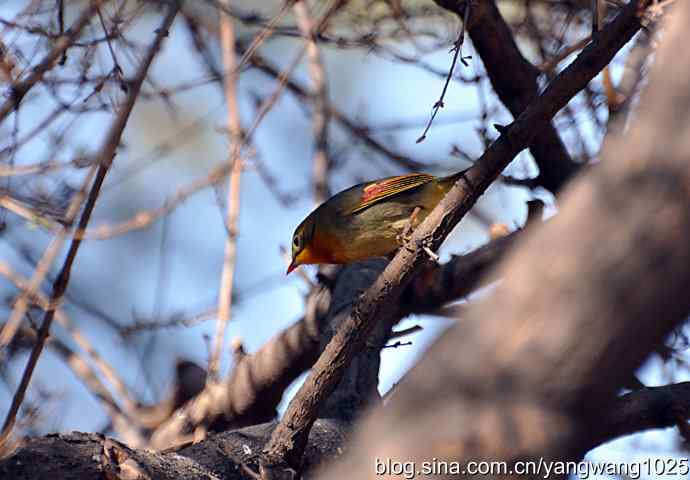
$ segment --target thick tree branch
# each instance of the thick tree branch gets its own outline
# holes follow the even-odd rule
[[[590,444],[584,448],[589,449],[593,448],[600,444],[613,439],[650,429],[673,427],[680,421],[690,419],[690,381],[657,387],[649,387],[634,391],[617,398],[612,404],[607,415],[602,420],[602,425],[596,436],[590,439]]]
[[[356,446],[339,468],[328,472],[333,479],[344,473],[355,478],[374,478],[370,465],[376,457],[421,461],[437,457],[462,463],[471,460],[505,461],[511,465],[517,460],[579,460],[586,451],[602,441],[631,430],[624,424],[629,412],[618,411],[619,416],[603,421],[600,413],[635,404],[630,397],[616,398],[616,391],[648,355],[680,324],[686,321],[690,306],[690,180],[687,158],[690,152],[690,81],[685,73],[690,67],[690,51],[677,49],[690,22],[690,5],[684,3],[671,13],[673,22],[665,34],[658,61],[640,109],[641,114],[625,139],[613,139],[599,163],[562,194],[562,209],[555,218],[526,237],[497,272],[503,280],[489,300],[468,310],[462,329],[450,328],[398,388],[386,409],[375,412],[353,442]],[[640,416],[636,428],[669,424],[664,400],[652,416]],[[638,413],[643,413],[653,398],[639,394]],[[630,4],[623,10],[637,15],[639,5]],[[676,413],[686,416],[685,398]]]
[[[465,255],[453,256],[451,260],[444,264],[440,265],[433,264],[421,271],[407,287],[405,291],[401,296],[400,307],[400,318],[412,313],[427,313],[435,311],[446,303],[460,299],[468,295],[478,288],[486,284],[486,273],[503,258],[520,235],[522,231],[518,230],[504,237],[496,239],[481,247]]]
[[[250,472],[257,469],[257,458],[262,446],[267,440],[275,424],[261,424],[234,431],[213,435],[203,441],[174,451],[160,452],[132,449],[117,441],[98,434],[70,433],[28,439],[13,455],[0,461],[0,477],[18,480],[39,480],[77,478],[81,480],[127,479],[184,480],[219,480],[252,479]],[[321,464],[342,449],[345,438],[344,429],[337,421],[319,420],[310,437],[309,446],[305,454],[305,461],[308,470]]]
[[[332,339],[315,365],[310,375],[290,403],[283,419],[273,433],[262,460],[262,474],[267,478],[280,477],[291,470],[299,469],[302,450],[306,443],[306,437],[321,405],[339,383],[352,359],[361,349],[377,323],[386,322],[391,316],[400,294],[427,259],[426,249],[435,250],[486,189],[521,150],[527,147],[538,132],[546,126],[557,112],[601,70],[641,27],[638,9],[646,7],[646,1],[632,1],[583,51],[573,63],[557,76],[549,86],[490,146],[478,161],[452,189],[414,232],[408,245],[402,248],[372,286],[364,293],[348,318]]]
[[[162,479],[210,478],[227,480],[252,478],[246,469],[256,470],[256,455],[269,437],[274,423],[255,426],[211,436],[202,442],[169,452],[156,453],[131,449],[120,443],[95,434],[72,433],[30,439],[8,458],[0,461],[0,474],[19,480],[26,479],[34,480],[75,477],[86,480],[103,478],[104,471],[108,469],[117,473],[134,472],[138,469]],[[618,398],[601,420],[604,425],[600,436],[592,441],[598,443],[644,430],[674,426],[680,418],[690,418],[690,382],[648,388],[629,393]],[[319,420],[310,438],[305,455],[305,464],[308,470],[321,465],[330,457],[337,457],[336,452],[345,445],[346,431],[340,423],[328,420]]]

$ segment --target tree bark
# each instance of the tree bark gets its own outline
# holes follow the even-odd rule
[[[601,414],[619,405],[616,392],[646,357],[676,327],[686,320],[690,307],[690,211],[690,77],[690,50],[676,48],[683,43],[690,18],[690,5],[683,3],[673,13],[648,90],[641,103],[640,114],[626,139],[613,139],[603,154],[602,162],[564,191],[561,212],[551,221],[527,234],[496,273],[503,281],[490,298],[466,312],[462,326],[449,329],[401,384],[385,409],[375,411],[352,440],[353,450],[321,478],[340,478],[344,474],[356,478],[374,478],[375,459],[423,462],[434,458],[465,463],[470,460],[506,461],[509,466],[518,460],[579,460],[585,452],[615,432],[630,433],[616,422],[608,423]],[[645,428],[644,418],[636,426]]]
[[[197,444],[192,444],[173,451],[157,452],[141,449],[132,449],[121,443],[98,434],[74,433],[49,435],[26,440],[13,455],[0,461],[0,477],[16,480],[48,480],[58,478],[64,480],[100,480],[104,479],[123,480],[217,480],[253,479],[250,471],[257,471],[257,457],[276,423],[267,423],[215,435]],[[307,471],[321,464],[328,458],[340,454],[345,438],[345,430],[340,422],[329,420],[317,421],[310,437],[310,443],[305,456]]]
[[[641,27],[639,12],[644,12],[647,0],[632,0],[583,51],[510,126],[503,128],[500,137],[490,145],[474,166],[469,169],[414,231],[408,243],[400,249],[371,287],[364,292],[348,317],[321,354],[310,374],[290,403],[283,418],[273,433],[262,460],[262,474],[267,478],[283,478],[286,472],[300,469],[301,453],[306,444],[306,437],[323,403],[337,386],[350,362],[361,350],[377,323],[389,322],[402,292],[428,259],[430,251],[436,250],[451,231],[516,155],[530,144],[536,134],[548,124],[556,113],[596,75],[633,36]]]

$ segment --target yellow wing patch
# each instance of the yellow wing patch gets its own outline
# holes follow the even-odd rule
[[[360,202],[352,209],[346,213],[353,214],[360,212],[378,202],[402,192],[416,188],[429,182],[436,178],[432,175],[423,173],[414,173],[410,174],[387,178],[370,184],[364,187]]]

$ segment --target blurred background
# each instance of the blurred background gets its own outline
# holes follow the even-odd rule
[[[171,388],[177,360],[189,360],[206,367],[213,338],[226,237],[227,177],[211,182],[212,173],[227,165],[231,149],[222,81],[224,70],[218,36],[219,1],[188,1],[154,63],[126,129],[74,267],[62,310],[77,330],[122,377],[133,398],[147,405],[162,401]],[[423,142],[418,143],[446,81],[462,22],[430,1],[360,1],[352,1],[327,18],[329,2],[307,2],[315,23],[326,18],[318,44],[331,116],[328,126],[326,182],[332,194],[361,181],[418,170],[445,175],[469,166],[498,134],[493,124],[508,124],[512,117],[495,95],[469,39],[461,46],[466,65],[458,61],[439,111]],[[232,314],[225,339],[237,338],[250,353],[301,316],[309,286],[299,274],[284,275],[292,231],[319,201],[314,176],[313,81],[295,13],[278,1],[224,2],[233,16],[239,56],[263,35],[253,56],[241,67],[237,84],[241,123],[245,134]],[[0,123],[0,194],[4,200],[0,214],[1,317],[8,319],[19,291],[12,278],[30,278],[86,173],[89,159],[101,146],[118,105],[126,95],[126,79],[132,78],[161,21],[162,8],[154,2],[116,0],[105,3],[61,64],[24,98],[20,110]],[[107,411],[50,345],[41,358],[20,416],[20,432],[31,434],[75,430],[112,432]],[[572,47],[590,33],[589,2],[512,0],[498,3],[524,55],[542,70],[544,83],[578,53]],[[442,260],[485,244],[496,224],[513,231],[525,222],[527,200],[537,198],[545,202],[547,217],[558,212],[551,193],[529,182],[538,173],[529,152],[523,152],[482,199],[442,247]],[[42,59],[61,31],[55,0],[4,0],[0,5],[1,88]],[[574,160],[594,163],[607,129],[606,85],[599,77],[556,118],[555,124]],[[401,326],[421,325],[424,329],[410,337],[411,345],[383,350],[380,390],[386,393],[452,319],[426,316],[406,319]],[[591,451],[588,460],[623,460],[683,454],[684,446],[675,430],[634,435]],[[684,341],[680,336],[671,340],[674,349],[649,360],[638,376],[647,386],[688,379]],[[29,353],[19,345],[0,361],[0,413],[7,411]],[[76,352],[83,348],[59,321],[50,335]],[[64,1],[64,28],[77,19],[88,2]],[[631,48],[626,48],[611,66],[610,76],[617,81]],[[59,255],[42,286],[46,295],[63,256]],[[222,354],[222,377],[233,368],[230,354]],[[25,322],[39,322],[40,308],[30,308]],[[302,268],[312,278],[317,268]]]

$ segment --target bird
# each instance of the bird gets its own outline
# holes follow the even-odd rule
[[[440,177],[425,173],[412,173],[384,178],[355,185],[332,196],[315,209],[297,226],[292,237],[291,260],[287,270],[287,275],[300,265],[313,264],[345,264],[377,257],[388,257],[401,246],[411,231],[422,222],[452,187],[466,173],[466,169],[452,175]]]

